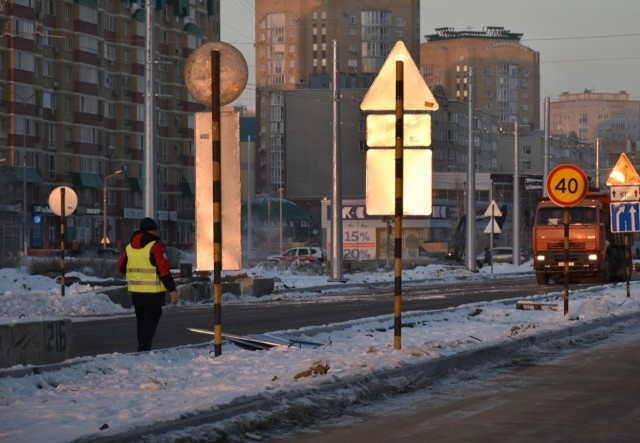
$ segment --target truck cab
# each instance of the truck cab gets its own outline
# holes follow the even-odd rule
[[[598,193],[588,193],[584,200],[575,206],[566,208],[558,206],[547,198],[541,199],[537,207],[533,235],[534,265],[537,282],[541,284],[548,284],[551,278],[557,283],[564,281],[565,261],[568,265],[569,277],[571,281],[593,280],[603,282],[622,280],[625,276],[625,266],[630,259],[625,258],[624,234],[611,232],[610,200],[608,194]],[[565,245],[565,236],[568,240]]]

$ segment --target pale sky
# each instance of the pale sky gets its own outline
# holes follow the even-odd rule
[[[425,42],[424,35],[435,33],[435,28],[452,27],[457,31],[468,29],[479,31],[488,26],[502,27],[513,32],[523,34],[522,43],[539,52],[541,60],[541,102],[547,96],[554,102],[562,92],[582,92],[585,88],[600,92],[628,91],[631,100],[640,100],[640,0],[421,0],[421,42]],[[244,93],[235,103],[245,105],[249,109],[255,109],[254,97],[255,89],[255,64],[253,48],[254,34],[254,0],[221,0],[221,24],[222,40],[235,46],[245,54],[249,68],[249,81]]]

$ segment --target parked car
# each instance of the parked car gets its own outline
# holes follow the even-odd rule
[[[281,262],[304,261],[313,262],[317,261],[321,262],[326,259],[326,253],[321,248],[315,247],[295,247],[297,248],[292,248],[279,255],[271,255],[267,257],[267,260]]]
[[[494,247],[493,251],[491,256],[493,263],[513,263],[513,247]],[[485,251],[480,252],[482,253],[477,254],[476,259],[477,265],[479,268],[485,265]],[[521,264],[529,260],[529,256],[524,249],[520,249],[520,264]]]

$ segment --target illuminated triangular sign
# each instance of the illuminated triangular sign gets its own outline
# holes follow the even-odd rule
[[[630,185],[640,184],[640,177],[625,153],[622,153],[618,161],[612,171],[606,183],[607,186]]]
[[[396,61],[403,61],[404,105],[404,111],[435,111],[439,107],[432,93],[425,82],[412,58],[403,42],[399,40],[395,45],[384,63],[373,83],[367,92],[360,106],[362,111],[392,111],[396,109],[395,87],[396,83]]]
[[[484,216],[502,217],[502,213],[498,207],[496,202],[494,201],[496,200],[492,200],[489,206],[486,210],[484,214]]]
[[[494,218],[491,218],[490,222],[487,225],[484,231],[484,233],[492,234],[500,234],[501,230],[499,226]]]

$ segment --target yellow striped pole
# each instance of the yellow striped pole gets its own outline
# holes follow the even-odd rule
[[[222,241],[221,180],[221,161],[220,98],[220,50],[211,50],[212,105],[212,166],[213,188],[213,221],[214,251],[213,289],[214,307],[214,356],[221,356],[222,344],[222,314],[221,304],[222,296],[221,279],[222,257]]]
[[[403,126],[404,104],[404,61],[396,60],[396,103],[395,114],[396,118],[395,135],[395,234],[394,259],[394,349],[398,350],[401,349],[402,281],[402,227],[403,205]]]
[[[630,233],[626,232],[625,235],[625,267],[626,289],[627,297],[630,298],[630,279],[632,270],[631,268],[632,264],[631,253],[631,244]]]
[[[563,215],[564,231],[564,290],[563,294],[564,306],[564,315],[567,315],[569,308],[569,258],[570,236],[569,238],[570,209],[565,206]],[[517,252],[514,249],[514,256]]]
[[[65,294],[65,251],[66,223],[65,200],[65,187],[60,187],[61,197],[61,220],[60,224],[61,244],[61,258],[60,262],[61,272],[61,295],[64,296]]]

